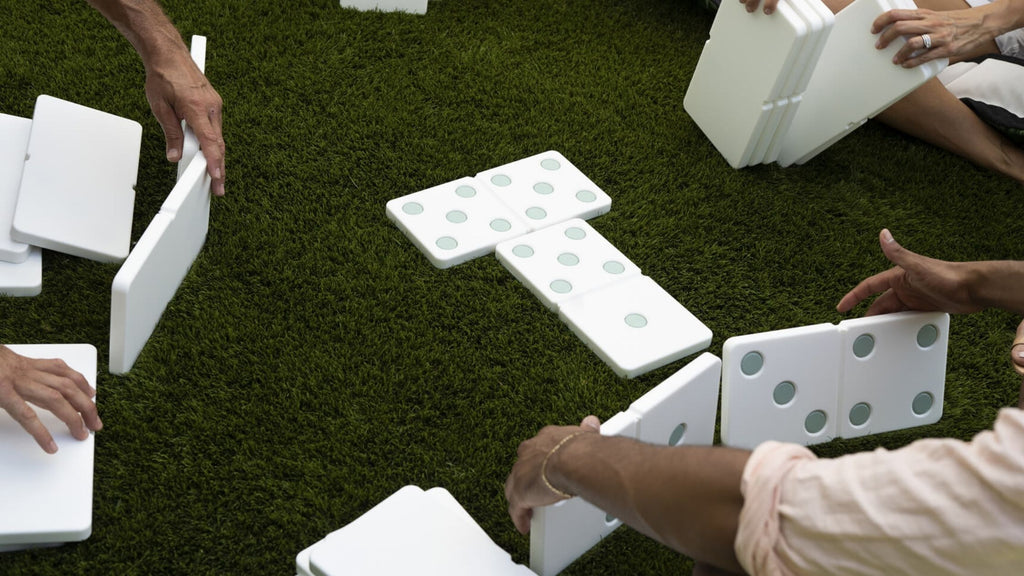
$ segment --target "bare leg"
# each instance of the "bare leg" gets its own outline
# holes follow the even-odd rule
[[[877,120],[895,129],[961,156],[978,165],[1002,173],[1024,184],[1024,149],[1018,147],[981,120],[964,104],[954,96],[936,79],[932,79],[876,116]],[[939,11],[965,9],[969,7],[964,0],[917,0],[918,7]],[[978,56],[988,53],[998,53],[998,48],[993,40],[973,53],[963,55],[964,59]],[[826,5],[836,14],[853,0],[825,0]]]

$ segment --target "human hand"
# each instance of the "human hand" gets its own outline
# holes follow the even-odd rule
[[[533,508],[553,504],[566,498],[553,490],[543,477],[543,468],[546,460],[552,452],[571,436],[581,434],[599,434],[600,422],[596,416],[587,416],[579,426],[546,426],[533,438],[522,442],[518,449],[518,459],[505,483],[505,494],[509,504],[508,510],[513,522],[520,533],[525,534],[529,531]]]
[[[177,162],[181,160],[184,141],[181,119],[185,121],[195,134],[208,164],[207,169],[212,181],[211,188],[216,196],[224,196],[225,165],[225,146],[222,134],[222,99],[185,51],[170,54],[162,54],[160,62],[146,63],[146,95],[154,114],[161,126],[165,135],[167,160]]]
[[[764,14],[769,15],[773,14],[777,7],[779,0],[764,0],[763,9]],[[755,12],[760,4],[760,0],[740,0],[749,14]]]
[[[984,43],[993,39],[982,28],[982,19],[971,9],[938,12],[926,9],[909,10],[891,10],[880,15],[872,24],[871,33],[880,35],[876,43],[876,49],[884,49],[898,37],[907,37],[907,43],[893,56],[893,62],[907,68],[914,67],[929,61],[941,58],[953,58],[967,55]]]
[[[0,406],[31,435],[46,452],[52,454],[57,451],[57,446],[51,435],[28,402],[50,411],[66,424],[73,437],[79,440],[87,439],[90,430],[98,430],[103,427],[92,398],[95,392],[82,375],[68,367],[62,360],[56,359],[47,360],[26,358],[15,353],[5,346],[0,346]]]
[[[1018,374],[1024,375],[1024,321],[1022,321],[1017,328],[1015,339],[1011,348],[1011,361]]]
[[[852,290],[843,297],[837,306],[838,312],[847,312],[860,302],[874,294],[882,293],[869,307],[867,316],[907,310],[930,311],[943,311],[951,313],[975,312],[983,308],[973,302],[968,285],[969,270],[967,264],[941,261],[916,254],[900,246],[886,228],[880,232],[880,243],[884,254],[896,267],[872,276],[862,281]]]

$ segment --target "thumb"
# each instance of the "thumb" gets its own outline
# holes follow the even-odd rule
[[[581,427],[587,428],[588,427],[593,429],[596,431],[600,431],[600,421],[597,417],[593,415],[588,415],[581,423]]]
[[[1016,335],[1011,351],[1011,359],[1015,369],[1019,373],[1024,375],[1024,321],[1022,321],[1017,328]]]
[[[894,264],[903,268],[908,271],[915,268],[922,257],[915,253],[902,247],[894,238],[891,232],[887,229],[883,229],[880,233],[880,242],[882,250],[887,259]]]
[[[181,122],[170,105],[162,101],[151,101],[151,108],[156,119],[161,126],[166,142],[166,156],[168,161],[173,162],[177,162],[182,158],[184,135]]]

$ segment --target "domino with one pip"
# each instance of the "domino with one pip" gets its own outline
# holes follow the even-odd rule
[[[99,261],[120,263],[129,253],[136,181],[141,145],[141,125],[136,122],[42,94],[36,101],[27,154],[12,226],[11,238],[33,245]]]
[[[557,310],[559,303],[583,293],[640,273],[640,269],[586,222],[580,219],[572,219],[499,244],[495,251],[497,258],[516,278],[526,286],[552,311]]]
[[[0,551],[10,551],[84,540],[90,536],[92,529],[94,434],[81,441],[74,438],[60,419],[47,410],[36,408],[36,414],[50,432],[58,446],[58,453],[46,454],[29,434],[4,411],[0,412],[0,495]],[[95,347],[85,344],[61,345],[8,345],[14,353],[33,358],[59,358],[85,377],[90,386],[96,388],[97,354]]]

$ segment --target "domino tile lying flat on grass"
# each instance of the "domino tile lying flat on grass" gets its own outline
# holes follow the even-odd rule
[[[819,324],[729,338],[723,346],[721,437],[724,445],[752,449],[764,441],[771,440],[808,445],[832,440],[838,434],[835,413],[838,399],[840,338],[838,328],[831,324]]]
[[[196,155],[183,176],[172,190],[160,211],[147,228],[112,283],[109,371],[113,374],[123,374],[129,371],[154,330],[164,310],[174,295],[204,245],[209,225],[210,195],[210,179],[206,172],[206,161],[201,153]]]
[[[42,94],[37,100],[33,118],[30,140],[13,223],[12,236],[15,240],[73,255],[105,262],[119,262],[126,258],[129,251],[136,182],[141,146],[141,125],[136,122]]]
[[[0,261],[15,263],[25,262],[29,255],[29,245],[15,240],[10,236],[28,145],[32,121],[27,119],[4,114],[0,114]],[[0,286],[5,278],[0,274]]]
[[[45,453],[28,433],[4,411],[0,411],[0,493],[0,552],[85,540],[91,535],[92,525],[94,434],[81,442],[72,437],[65,424],[47,410],[36,408],[37,415],[50,432],[58,446],[58,453],[51,455]],[[84,376],[92,388],[96,387],[97,353],[95,347],[85,344],[61,345],[7,345],[18,354],[33,358],[59,358]]]
[[[907,41],[899,37],[882,51],[873,47],[877,36],[870,33],[871,24],[880,14],[894,8],[914,9],[915,5],[909,0],[857,0],[838,13],[826,44],[818,61],[800,107],[787,133],[778,158],[780,165],[801,164],[809,160],[863,123],[941,71],[948,63],[948,59],[939,59],[908,69],[892,64],[892,57]]]
[[[552,576],[559,573],[620,526],[622,522],[581,498],[575,497],[550,506],[535,508],[531,519],[530,540],[530,570],[541,576]],[[638,422],[635,415],[623,411],[601,424],[601,434],[607,436],[619,436],[636,439]]]
[[[516,576],[528,576],[532,573],[525,567],[513,563],[509,555],[494,543],[446,490],[436,488],[425,492],[414,486],[406,486],[345,527],[333,533],[309,549],[309,572],[315,576],[336,576],[354,574],[400,575],[413,574],[457,576],[485,574]]]
[[[588,346],[620,376],[632,378],[706,348],[711,343],[712,331],[648,276],[636,275],[560,303],[559,316]]]
[[[497,259],[521,282],[528,288],[552,311],[556,311],[559,303],[580,294],[641,273],[639,268],[586,222],[580,219],[573,219],[500,243],[495,250]]]
[[[476,178],[491,188],[499,199],[511,208],[532,231],[574,218],[588,219],[608,212],[611,207],[611,198],[592,181],[557,151],[549,151],[478,173]]]
[[[504,240],[525,234],[529,231],[528,226],[486,186],[474,178],[466,177],[402,197],[390,200],[386,206],[386,214],[437,268],[447,268],[492,252],[496,244]]]
[[[180,180],[186,169],[195,155],[199,150],[199,142],[193,130],[192,130],[183,119],[181,125],[184,134],[181,159],[179,160],[177,168],[177,176]],[[207,41],[206,37],[197,35],[193,35],[191,39],[191,45],[190,54],[200,71],[205,73],[205,68]]]
[[[428,5],[427,0],[341,0],[340,4],[342,8],[351,8],[363,11],[375,11],[387,12],[398,11],[419,14],[426,14]]]
[[[841,374],[839,386],[838,435],[844,439],[934,423],[942,417],[949,328],[949,314],[934,312],[905,312],[845,320],[838,325],[842,344]]]
[[[627,411],[639,420],[637,439],[650,444],[674,446],[683,445],[709,445],[713,444],[718,405],[719,386],[722,364],[721,360],[712,354],[705,352],[660,384],[632,403]]]
[[[684,98],[684,108],[730,165],[735,168],[747,167],[770,118],[774,101],[791,95],[781,93],[789,75],[801,73],[794,66],[808,39],[808,24],[787,1],[779,2],[777,13],[767,17],[761,10],[749,14],[739,2],[723,2],[719,8],[707,42],[695,69]],[[757,46],[758,50],[750,50],[749,46]]]
[[[29,297],[40,295],[42,288],[42,249],[35,247],[30,247],[28,258],[23,262],[17,264],[0,261],[0,296]]]

